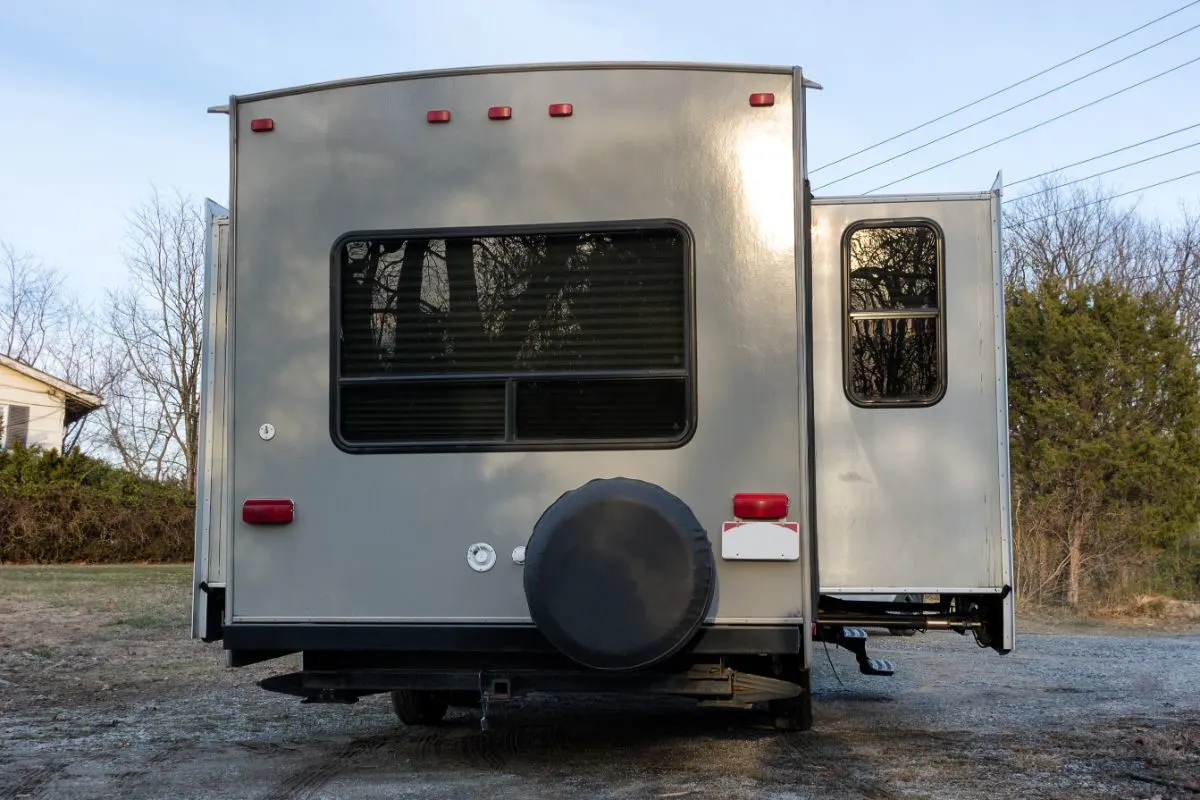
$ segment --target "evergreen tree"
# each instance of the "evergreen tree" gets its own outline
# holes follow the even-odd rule
[[[1042,584],[1021,586],[1032,599],[1061,599],[1076,607],[1085,594],[1130,588],[1111,585],[1136,573],[1136,560],[1147,556],[1176,594],[1196,591],[1177,583],[1195,579],[1200,559],[1188,546],[1200,514],[1200,384],[1195,363],[1170,304],[1151,293],[1136,295],[1107,281],[1066,283],[1048,276],[1031,288],[1011,288],[1008,293],[1008,356],[1012,469],[1017,511],[1018,561],[1024,560]],[[1043,558],[1040,570],[1029,559]]]

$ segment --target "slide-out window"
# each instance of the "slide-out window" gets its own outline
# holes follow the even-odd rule
[[[889,221],[885,223],[858,223],[848,230],[844,246],[846,318],[846,391],[852,402],[861,405],[896,406],[934,405],[945,393],[944,323],[942,313],[943,247],[940,229],[926,221]]]
[[[694,429],[690,238],[682,225],[656,223],[525,230],[353,234],[335,244],[333,437],[343,449],[354,451],[512,449],[679,446]]]

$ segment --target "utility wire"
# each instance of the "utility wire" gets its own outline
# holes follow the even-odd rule
[[[1130,30],[1116,37],[1045,69],[935,118],[848,155],[810,170],[810,175],[867,152],[972,107],[1062,67],[1142,30],[1156,23],[1175,15],[1200,2],[1200,0],[1192,0],[1179,8]]]
[[[1200,55],[1189,60],[1142,80],[1033,125],[928,167],[872,189],[865,194],[872,193],[962,159],[1037,129],[1107,100],[1200,61]]]
[[[1011,182],[1006,182],[1005,189],[1078,166],[1156,141],[1190,130],[1200,127],[1200,122],[1159,135],[1149,138],[1079,161]]]
[[[1045,220],[1060,215],[1087,208],[1091,206],[1164,185],[1195,176],[1200,174],[1200,169],[1190,172],[1110,196],[1038,217],[1009,224],[1004,226],[1005,230]]]
[[[1199,23],[1144,48],[1059,85],[1055,86],[1040,94],[1010,106],[983,118],[885,159],[874,163],[817,187],[818,190],[870,171],[903,157],[924,149],[932,145],[971,129],[1005,114],[1041,99],[1160,46],[1195,30],[1200,28]]]
[[[1003,201],[1006,204],[1042,194],[1072,185],[1154,160],[1195,147],[1200,146],[1200,140],[1183,146],[1138,160],[1120,165],[1106,170],[1029,193]]]

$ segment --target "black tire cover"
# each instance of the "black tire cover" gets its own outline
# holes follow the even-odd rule
[[[533,622],[553,645],[572,660],[598,670],[629,670],[647,667],[665,660],[687,645],[707,615],[715,590],[715,561],[707,533],[685,503],[659,486],[627,478],[596,479],[556,500],[539,519],[526,546],[524,589]]]

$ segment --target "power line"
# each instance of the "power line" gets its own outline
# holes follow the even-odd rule
[[[1124,164],[1090,175],[1026,194],[1004,201],[1006,204],[1029,198],[1095,178],[1154,160],[1195,147],[1200,146],[1200,140],[1177,148]]]
[[[864,173],[903,157],[919,151],[944,140],[1050,95],[1151,50],[1199,28],[1199,23],[1142,49],[1093,70],[1069,81],[1058,85],[1040,94],[1015,104],[995,113],[897,154],[817,187],[818,190]]]
[[[1075,167],[1156,141],[1190,130],[1200,127],[1200,122],[1173,131],[1139,141],[1101,154],[1018,180],[1005,183],[1005,189]]]
[[[1051,213],[1033,219],[1016,222],[1004,226],[1005,230],[1030,224],[1064,214],[1087,208],[1091,206],[1164,185],[1195,176],[1200,174],[1200,169],[1120,193]]]
[[[810,175],[860,155],[965,110],[1062,67],[1142,30],[1156,23],[1175,15],[1200,2],[1200,0],[1192,0],[1179,8],[1139,26],[1101,44],[1093,47],[1074,56],[969,103],[919,125],[880,141],[861,150],[820,166],[810,171]]]
[[[890,182],[870,190],[867,194],[880,190],[954,162],[1044,126],[1119,95],[1188,66],[1200,60],[1200,55],[1189,60],[1142,80],[1050,118],[986,144]]]

